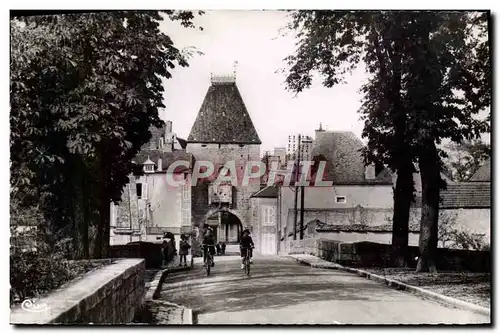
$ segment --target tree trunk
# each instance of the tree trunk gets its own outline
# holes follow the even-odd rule
[[[82,240],[82,252],[83,258],[88,259],[89,257],[89,235],[88,231],[90,223],[90,219],[91,215],[89,214],[89,210],[92,209],[92,205],[90,196],[91,196],[88,188],[88,184],[85,176],[84,175],[84,170],[82,167],[81,174],[82,172],[81,183],[81,189],[82,193],[81,202],[83,206],[82,208],[83,212],[83,220],[80,229]]]
[[[408,229],[410,211],[410,207],[413,200],[413,176],[414,168],[409,146],[405,137],[406,131],[406,113],[403,107],[401,94],[402,80],[402,55],[401,44],[399,40],[400,36],[394,37],[393,26],[399,26],[400,22],[385,22],[390,26],[384,27],[383,31],[377,31],[374,42],[377,57],[381,66],[379,74],[382,80],[390,83],[390,88],[384,93],[387,100],[393,102],[390,111],[390,116],[393,120],[394,132],[394,140],[391,150],[391,154],[394,158],[394,165],[397,172],[396,186],[394,188],[394,202],[393,221],[391,263],[393,266],[402,267],[408,263]],[[385,66],[383,53],[385,52],[389,55],[389,67]],[[384,46],[384,51],[381,47],[382,43]]]
[[[413,199],[413,166],[411,165],[400,169],[397,175],[396,187],[394,189],[394,207],[393,216],[392,239],[392,256],[391,261],[393,266],[400,267],[405,267],[409,259],[408,242],[410,206]]]
[[[102,249],[102,254],[103,258],[107,258],[109,257],[109,253],[110,231],[110,202],[108,198],[107,197],[103,199],[106,202],[103,206],[103,210],[101,213],[101,218],[103,226],[103,237],[101,249]]]
[[[425,146],[426,150],[419,155],[419,166],[422,183],[422,210],[419,243],[419,250],[420,254],[416,270],[418,272],[436,272],[436,259],[438,239],[439,198],[440,182],[441,184],[439,160],[435,144],[433,142]]]
[[[99,258],[104,258],[108,257],[109,253],[110,223],[110,200],[106,190],[107,190],[107,179],[109,175],[109,165],[107,162],[104,150],[102,150],[98,156],[99,162],[99,171],[98,169],[99,179],[98,191],[97,197],[99,202],[98,207],[99,216],[98,219],[96,240],[94,257]]]

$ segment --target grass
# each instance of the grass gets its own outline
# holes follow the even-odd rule
[[[414,269],[406,268],[365,268],[364,270],[404,283],[415,286],[461,300],[485,307],[490,308],[491,300],[491,273],[478,273],[445,271],[433,274],[431,273],[416,273]]]

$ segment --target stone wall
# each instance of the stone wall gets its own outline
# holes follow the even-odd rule
[[[345,243],[341,241],[334,240],[314,239],[302,239],[288,242],[284,253],[291,254],[309,254],[317,256],[325,260],[335,262],[344,265],[360,267],[391,267],[390,261],[391,245],[368,242],[363,242]],[[470,271],[473,272],[491,272],[491,253],[487,251],[476,251],[452,249],[438,248],[436,259],[437,261],[436,265],[438,270]],[[416,259],[419,255],[418,247],[410,246],[409,251],[412,262],[407,265],[412,268],[416,267]]]
[[[135,242],[124,245],[114,245],[110,246],[110,258],[127,258],[144,259],[146,268],[160,268],[162,264],[162,244],[158,240],[156,243],[150,242]],[[175,254],[176,247],[169,242],[167,243],[166,260],[167,262],[171,261]]]
[[[256,179],[248,185],[243,186],[241,183],[243,173],[249,161],[260,161],[260,145],[218,144],[209,143],[205,144],[197,143],[188,143],[186,148],[187,152],[193,155],[196,161],[208,161],[213,163],[216,167],[214,173],[218,173],[218,166],[223,167],[227,161],[234,161],[238,178],[238,186],[233,187],[233,194],[231,210],[241,221],[243,228],[251,228],[252,216],[250,206],[250,196],[261,189],[259,179]],[[208,184],[198,183],[191,188],[191,218],[193,229],[201,229],[206,221],[207,215],[211,212],[217,212],[216,206],[209,206],[208,188]],[[198,254],[197,245],[193,246],[193,254]],[[203,234],[198,232],[200,238]]]
[[[353,185],[351,186],[313,187],[305,187],[304,206],[306,210],[304,217],[304,225],[311,221],[316,219],[324,223],[337,225],[342,224],[358,224],[379,225],[386,224],[388,217],[392,218],[392,208],[393,202],[392,187],[387,185]],[[280,187],[281,194],[280,199],[281,206],[280,215],[280,225],[285,235],[293,232],[294,212],[294,191],[288,187]],[[336,196],[342,196],[346,197],[346,203],[336,203]],[[299,195],[299,201],[298,205],[300,206],[300,192]]]
[[[145,261],[141,259],[121,259],[112,264],[93,271],[53,292],[46,296],[36,300],[35,305],[46,305],[48,310],[39,312],[27,311],[20,306],[11,310],[10,323],[15,324],[123,324],[132,322],[135,314],[144,304],[145,282]]]
[[[191,188],[188,183],[185,187],[168,185],[166,173],[144,174],[138,178],[130,177],[130,183],[126,185],[122,197],[122,201],[117,205],[112,205],[111,212],[111,245],[117,245],[135,241],[153,241],[164,232],[171,232],[178,235],[191,232]],[[138,199],[136,184],[142,184],[142,197]],[[184,176],[177,173],[168,175],[178,181]],[[147,237],[147,230],[152,227],[157,233]]]

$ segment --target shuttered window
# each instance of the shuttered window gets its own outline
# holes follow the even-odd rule
[[[275,226],[275,208],[272,206],[263,206],[261,211],[262,217],[261,222],[262,220],[262,226]]]

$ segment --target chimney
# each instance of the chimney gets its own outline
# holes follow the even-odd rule
[[[375,166],[374,164],[370,164],[370,165],[365,166],[365,179],[367,180],[371,180],[375,179],[376,175],[375,174]]]
[[[160,158],[158,158],[157,171],[161,172],[162,170],[162,159]]]
[[[172,135],[168,137],[167,137],[165,141],[165,145],[164,150],[167,152],[173,152],[174,150],[175,137],[176,136]]]
[[[172,121],[166,121],[166,129],[165,131],[166,135],[169,134],[173,133],[172,132]]]

